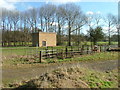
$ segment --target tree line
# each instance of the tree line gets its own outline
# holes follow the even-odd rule
[[[111,14],[108,14],[108,16],[104,18],[99,14],[91,15],[93,14],[87,14],[87,15],[81,10],[80,6],[78,6],[73,3],[66,3],[68,4],[63,4],[58,6],[51,4],[47,4],[42,6],[38,8],[32,8],[24,11],[12,10],[8,10],[4,8],[1,8],[2,13],[1,20],[1,28],[0,28],[2,31],[2,46],[19,46],[17,45],[25,46],[30,44],[32,39],[32,33],[40,31],[45,32],[56,32],[57,34],[57,44],[60,45],[67,43],[68,46],[70,46],[74,43],[73,42],[77,45],[80,45],[81,41],[87,41],[85,40],[93,42],[93,44],[97,44],[97,41],[101,40],[106,36],[108,36],[109,45],[111,44],[110,41],[111,43],[112,28],[114,28],[115,27],[117,23],[117,17]],[[106,21],[105,22],[107,28],[108,26],[107,34],[104,33],[103,28],[101,24],[102,20]],[[86,35],[84,35],[81,31],[84,26],[89,27],[88,30],[86,27],[86,31],[89,33]]]

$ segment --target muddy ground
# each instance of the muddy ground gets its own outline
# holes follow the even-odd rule
[[[96,71],[105,72],[110,71],[114,69],[117,69],[118,67],[118,60],[103,60],[105,61],[101,60],[103,61],[86,61],[72,62],[56,63],[46,64],[42,65],[44,64],[39,64],[24,68],[18,68],[20,67],[16,68],[3,68],[2,71],[2,78],[3,84],[13,83],[16,82],[24,80],[29,80],[31,78],[36,78],[38,76],[45,74],[46,72],[48,73],[56,69],[63,67],[67,68],[72,67],[73,67],[77,66],[86,68],[91,69]]]

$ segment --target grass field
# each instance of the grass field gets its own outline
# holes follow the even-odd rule
[[[2,54],[3,56],[11,56],[11,55],[26,55],[30,53],[34,53],[40,51],[40,50],[45,50],[46,49],[46,47],[3,47],[3,48],[0,48],[0,51],[2,51]],[[65,50],[66,46],[56,46],[56,47],[54,47],[54,49],[64,49]],[[75,49],[75,48],[78,49],[79,47],[78,46],[72,46]],[[52,47],[48,47],[48,49],[52,49]],[[68,48],[72,48],[67,46]],[[80,46],[80,47],[82,47]],[[89,42],[88,42],[89,43]],[[116,44],[115,45],[116,45]]]
[[[28,73],[24,71],[25,69],[29,71],[29,69],[35,68],[35,67],[37,68],[41,66],[41,65],[43,66],[55,64],[71,62],[70,63],[78,62],[91,61],[95,62],[98,61],[99,61],[112,60],[118,60],[118,52],[103,52],[90,54],[84,55],[77,55],[72,58],[60,59],[55,58],[47,59],[42,59],[42,63],[39,63],[39,58],[35,58],[31,56],[34,55],[31,53],[37,53],[41,50],[45,50],[47,48],[45,47],[3,47],[5,48],[1,48],[3,56],[2,64],[2,68],[8,71],[10,70],[10,72],[17,72],[18,75],[22,73]],[[81,67],[80,69],[83,71],[80,72],[84,73],[84,75],[78,76],[76,76],[78,80],[75,81],[77,82],[72,81],[71,83],[79,83],[81,80],[86,83],[87,86],[84,87],[88,88],[87,87],[93,88],[95,87],[100,88],[104,88],[104,87],[108,88],[112,88],[117,87],[117,72],[116,70],[106,74],[107,73],[98,72],[91,70],[86,70],[84,66],[83,70]],[[17,81],[17,85],[16,83],[9,83],[11,82],[15,81],[13,80],[19,81],[17,77],[15,79],[14,76],[11,80],[10,78],[5,79],[4,83],[2,84],[8,85],[4,87],[16,87],[21,86],[28,85],[28,86],[32,84],[27,83],[29,82],[27,81],[23,81],[19,83]],[[56,46],[58,47],[54,47],[54,49],[64,49],[67,47],[65,46]],[[60,87],[58,86],[54,86],[57,84],[52,82],[47,84],[52,86],[49,86],[52,87]],[[43,83],[45,82],[40,80],[39,82]],[[48,49],[52,49],[52,47],[48,47]],[[72,80],[68,78],[68,82]],[[75,46],[76,50],[77,49],[79,48]],[[72,72],[74,73],[76,71],[73,70]],[[37,83],[33,85],[38,85],[38,83]],[[52,73],[54,77],[54,75],[53,71]],[[99,77],[101,76],[106,76],[104,77]],[[58,83],[57,82],[58,85],[62,83]],[[29,80],[30,83],[31,83],[31,80]],[[52,85],[50,83],[54,83]],[[18,69],[20,72],[17,71]],[[73,75],[74,76],[76,74],[73,74]],[[62,81],[65,82],[65,80]],[[28,75],[29,77],[29,72]],[[47,76],[42,76],[45,77]],[[34,81],[37,82],[36,80]],[[71,48],[70,46],[69,48]],[[39,78],[35,78],[37,79]],[[59,79],[58,77],[57,79]],[[42,87],[41,85],[40,87]],[[64,72],[64,69],[63,70]],[[16,73],[15,74],[16,76]]]
[[[86,41],[84,42],[79,43],[82,45],[91,45],[91,42]],[[108,42],[104,42],[100,41],[102,42],[97,42],[97,45],[108,45]],[[16,47],[12,46],[13,47],[3,47],[6,48],[10,48],[23,47],[28,47],[26,46],[19,46],[19,44],[18,42]],[[117,42],[111,42],[111,45],[117,45],[119,43]],[[63,42],[65,43],[61,46],[67,46],[67,43],[69,42]],[[32,42],[29,42],[29,46],[32,46]],[[75,42],[71,42],[71,43],[73,46]],[[14,45],[13,42],[12,45]],[[93,44],[93,43],[92,42],[92,44]]]
[[[108,45],[108,42],[97,42],[97,45]],[[82,44],[85,45],[83,44],[87,45],[91,45],[91,42],[83,42],[80,44]],[[111,45],[117,45],[119,43],[117,42],[111,42]]]
[[[0,51],[2,51],[2,55],[5,56],[19,55],[26,55],[30,53],[34,53],[44,49],[47,47],[31,47],[25,46],[27,47],[23,46],[18,46],[20,47],[4,47],[0,48]],[[54,49],[64,49],[67,47],[65,46],[58,46],[54,47]],[[108,42],[98,42],[98,45],[108,45]],[[85,43],[81,43],[81,45],[89,45],[92,43],[88,42],[83,42]],[[117,45],[117,42],[112,42],[112,44]],[[73,46],[74,49],[76,47],[76,49],[79,47],[76,46]],[[48,47],[48,49],[53,49],[50,47]]]
[[[14,56],[14,57],[3,60],[3,69],[5,67],[9,68],[9,66],[13,65],[15,67],[19,65],[20,67],[20,65],[25,66],[29,65],[27,66],[34,64],[44,64],[53,63],[68,62],[84,61],[91,61],[92,59],[92,61],[107,60],[117,60],[118,58],[118,52],[103,52],[99,53],[95,53],[86,55],[78,55],[72,58],[60,59],[52,58],[48,59],[50,58],[46,59],[42,59],[42,63],[39,63],[39,58],[30,57],[22,56]]]

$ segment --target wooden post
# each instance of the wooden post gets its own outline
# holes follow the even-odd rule
[[[79,45],[78,47],[78,52],[79,50]]]
[[[59,55],[59,49],[57,49],[57,58]]]
[[[72,45],[71,47],[71,51],[73,51]]]
[[[53,57],[53,46],[52,48],[52,59]]]
[[[106,46],[104,46],[104,52],[106,52]]]
[[[100,44],[100,52],[102,52],[102,48]]]
[[[89,46],[87,44],[87,54],[89,54]]]
[[[93,52],[93,48],[91,46],[90,48],[90,54],[94,53]]]
[[[71,54],[71,58],[73,55],[73,47],[71,45],[71,53],[70,51]]]
[[[40,62],[41,64],[41,59],[42,57],[41,52],[40,50],[39,57]]]
[[[61,53],[62,57],[61,55],[62,59],[64,59],[63,49],[61,49]]]
[[[68,54],[67,46],[65,51],[66,53],[66,59],[67,57],[67,52]]]
[[[47,52],[48,48],[46,48],[46,60],[48,56],[48,50]]]
[[[82,55],[84,50],[84,45],[82,45],[81,52]]]

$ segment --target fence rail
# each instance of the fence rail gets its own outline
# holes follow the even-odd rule
[[[50,58],[60,58],[61,59],[74,57],[76,55],[91,54],[91,53],[100,52],[105,52],[107,50],[108,46],[98,46],[97,48],[88,46],[89,45],[85,46],[84,45],[80,47],[75,48],[77,47],[71,47],[73,46],[69,47],[66,47],[62,49],[54,49],[53,47],[50,49],[47,48],[44,50],[39,51],[40,55],[39,53],[39,57],[40,63],[43,57],[45,59]]]

